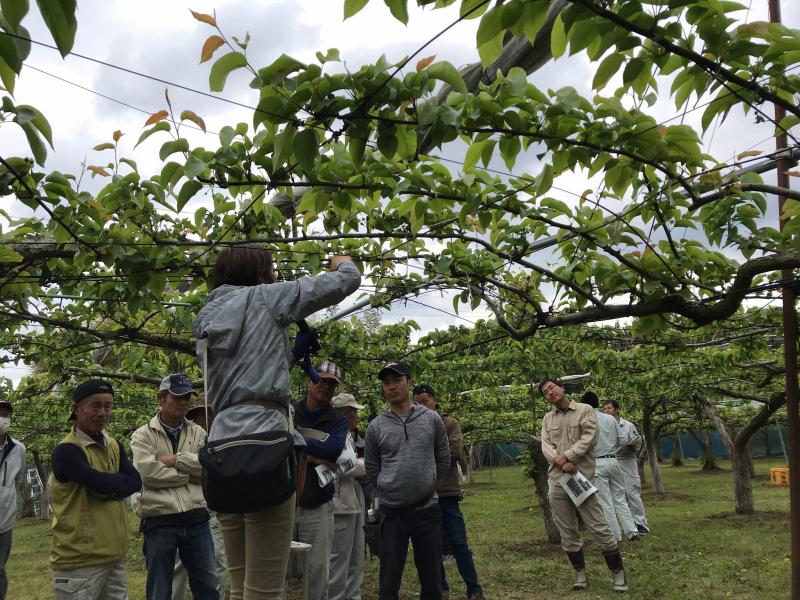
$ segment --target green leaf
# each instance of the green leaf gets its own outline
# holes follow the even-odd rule
[[[24,132],[34,157],[34,158],[39,165],[44,165],[47,155],[46,148],[39,135],[38,131],[35,127],[32,122],[27,122],[20,125]]]
[[[487,69],[501,56],[503,49],[503,42],[504,36],[503,32],[499,32],[495,37],[484,44],[478,47],[478,51],[482,66]]]
[[[533,43],[537,35],[546,21],[549,8],[549,2],[542,0],[537,1],[532,1],[525,4],[523,20],[524,20],[523,32],[528,40]]]
[[[360,166],[363,160],[365,147],[367,142],[368,134],[368,130],[366,126],[362,125],[358,125],[351,128],[350,134],[348,136],[348,148],[351,160],[356,166]]]
[[[13,33],[18,33],[17,29],[22,20],[28,12],[29,8],[29,0],[0,0],[0,10],[7,21]]]
[[[281,133],[275,137],[273,157],[275,167],[278,167],[288,161],[293,149],[293,142],[294,138],[297,133],[297,128],[292,125],[287,125]]]
[[[605,58],[598,67],[592,83],[592,89],[598,90],[603,88],[611,77],[618,71],[625,59],[624,55],[620,53],[613,53]]]
[[[294,155],[296,159],[305,173],[310,176],[315,172],[315,165],[319,150],[319,141],[316,133],[314,129],[308,128],[300,132],[295,136],[292,144]]]
[[[48,121],[40,111],[34,107],[29,105],[18,105],[16,110],[26,110],[33,114],[30,121],[39,131],[47,141],[51,148],[53,148],[52,134],[52,130]]]
[[[394,17],[405,25],[408,23],[408,19],[407,0],[384,0],[385,4],[389,7],[391,12]]]
[[[163,161],[172,154],[176,152],[188,152],[189,148],[188,140],[184,138],[180,138],[176,140],[167,142],[163,144],[159,152],[159,158]]]
[[[536,194],[540,195],[548,191],[552,187],[553,181],[553,167],[549,164],[545,164],[541,172],[537,178],[535,189]]]
[[[76,0],[36,0],[43,19],[52,36],[62,56],[65,57],[72,49],[77,28],[77,21],[75,16],[76,8]]]
[[[31,42],[27,39],[30,35],[24,27],[19,27],[19,37],[14,37],[0,33],[0,56],[15,72],[19,74],[23,63],[30,53]]]
[[[267,67],[259,69],[258,73],[262,86],[270,85],[282,82],[288,74],[306,68],[305,64],[290,56],[283,54]]]
[[[554,58],[556,59],[562,56],[566,50],[567,44],[567,38],[564,25],[561,14],[560,12],[556,17],[554,21],[551,33],[551,52]]]
[[[216,60],[211,69],[209,77],[209,85],[211,91],[219,92],[223,91],[227,77],[233,70],[247,66],[247,60],[244,54],[240,52],[230,52]]]
[[[443,81],[451,86],[455,90],[463,93],[467,91],[466,86],[462,77],[456,68],[450,62],[442,61],[434,64],[427,68],[427,72],[429,77]]]
[[[378,148],[385,158],[391,160],[396,154],[398,146],[398,142],[394,128],[386,128],[382,129],[379,129],[377,143]]]
[[[500,139],[499,146],[500,152],[505,164],[509,171],[513,169],[517,156],[521,148],[521,143],[518,137],[514,136],[507,136]]]
[[[363,9],[367,4],[369,0],[345,0],[344,5],[344,18],[345,20],[353,16]]]
[[[502,5],[495,7],[483,16],[479,25],[476,36],[476,44],[479,47],[489,42],[503,32],[502,19]]]
[[[17,263],[22,262],[23,256],[17,252],[7,246],[0,246],[0,263]]]
[[[481,158],[484,147],[486,144],[486,140],[477,141],[472,143],[466,153],[464,164],[464,172],[472,172],[480,157]]]
[[[14,91],[16,74],[14,70],[5,62],[0,55],[0,80],[9,93],[13,95]]]
[[[417,150],[417,136],[413,126],[397,126],[398,152],[401,157],[406,160],[412,160],[415,158]]]
[[[204,185],[198,181],[192,179],[188,181],[182,186],[177,199],[177,212],[180,212],[188,202]]]
[[[188,179],[192,179],[203,172],[208,168],[208,164],[193,154],[190,154],[189,157],[184,166],[184,174]]]
[[[462,0],[459,11],[460,17],[465,20],[469,20],[477,18],[484,14],[489,7],[491,3],[485,0]]]
[[[169,123],[165,121],[162,121],[157,123],[151,128],[143,132],[140,136],[137,142],[134,147],[135,148],[141,143],[153,134],[160,131],[168,131],[172,128]]]

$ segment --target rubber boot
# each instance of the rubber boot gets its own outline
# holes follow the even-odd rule
[[[615,592],[624,592],[628,591],[628,582],[625,573],[624,569],[612,574],[613,580],[612,590]]]

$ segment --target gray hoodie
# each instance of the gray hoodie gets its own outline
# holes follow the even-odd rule
[[[203,365],[207,380],[207,396],[216,414],[233,405],[256,400],[268,400],[289,408],[289,371],[291,360],[286,329],[292,323],[300,320],[317,311],[338,303],[356,290],[360,283],[360,273],[352,262],[344,262],[336,271],[290,281],[252,286],[221,286],[209,294],[208,302],[199,312],[192,326],[193,335],[199,339],[206,338],[208,345],[208,365]],[[198,343],[198,354],[202,362],[202,351]]]
[[[447,474],[450,464],[450,454],[448,440],[444,424],[438,413],[420,405],[413,405],[411,413],[403,419],[387,409],[376,417],[368,426],[365,438],[365,464],[368,480],[376,483],[381,505],[397,508],[413,505],[434,496],[436,481]]]
[[[0,448],[0,534],[13,529],[17,510],[17,486],[20,485],[26,474],[26,448],[22,443],[6,434],[6,444]]]

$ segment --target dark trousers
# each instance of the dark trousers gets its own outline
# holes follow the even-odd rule
[[[9,529],[8,531],[0,533],[0,600],[5,600],[7,592],[8,580],[6,573],[6,564],[9,558],[12,540],[12,535],[13,529]]]
[[[381,506],[385,518],[381,526],[380,568],[379,600],[399,600],[399,591],[407,555],[409,538],[413,546],[414,559],[421,588],[420,600],[441,600],[441,586],[440,567],[442,559],[441,554],[441,521],[439,508],[436,503],[428,507],[405,511]]]
[[[153,527],[145,531],[143,549],[147,571],[146,592],[147,600],[171,600],[173,575],[176,557],[176,551],[187,572],[190,587],[193,597],[198,600],[220,600],[218,592],[213,543],[208,521],[190,525],[168,525]]]
[[[459,499],[455,497],[439,497],[439,506],[441,514],[441,522],[442,532],[448,542],[457,564],[458,570],[467,588],[467,597],[482,590],[478,582],[478,578],[471,551],[468,546],[466,529],[464,519],[459,507]],[[450,589],[446,580],[444,565],[441,569],[441,589],[446,591]]]

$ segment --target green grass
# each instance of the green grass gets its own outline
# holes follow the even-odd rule
[[[645,599],[788,599],[789,576],[788,487],[770,487],[767,476],[769,466],[784,466],[780,460],[756,461],[758,478],[754,483],[757,514],[749,518],[732,515],[733,499],[730,471],[704,475],[691,462],[684,468],[662,467],[668,494],[660,499],[646,489],[643,496],[653,533],[638,543],[627,543],[622,552],[632,588],[627,597]],[[581,594],[568,591],[574,575],[560,550],[545,543],[543,527],[529,481],[523,479],[520,468],[494,469],[492,484],[487,470],[478,474],[476,484],[467,488],[467,495],[462,505],[477,569],[488,599],[523,600],[542,598],[576,598],[589,599],[621,597],[610,592],[610,578],[598,550],[586,544],[591,587]],[[48,560],[51,537],[48,524],[22,519],[15,528],[11,559],[8,564],[10,600],[44,600],[53,598]],[[128,554],[130,600],[144,600],[144,572],[140,539],[134,537]],[[368,558],[363,598],[369,600],[376,597],[378,560]],[[401,598],[410,600],[417,597],[416,572],[409,556]],[[454,566],[447,566],[448,579],[455,598],[463,597],[463,585]],[[301,599],[298,583],[292,582],[290,598]],[[131,531],[136,531],[136,520],[131,518]]]

